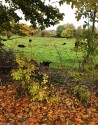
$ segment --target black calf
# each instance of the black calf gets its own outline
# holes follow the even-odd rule
[[[27,47],[24,45],[18,45],[18,47],[23,48]]]
[[[7,41],[7,39],[2,39],[3,41]]]
[[[40,63],[40,66],[45,66],[49,67],[49,65],[53,62],[43,61],[44,62]]]
[[[29,39],[29,42],[32,42],[32,39]]]
[[[61,45],[66,45],[66,43],[64,43]]]

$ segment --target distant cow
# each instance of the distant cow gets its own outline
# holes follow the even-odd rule
[[[64,43],[61,45],[66,45],[66,43]]]
[[[29,39],[29,42],[32,42],[32,39]]]
[[[49,65],[53,62],[43,61],[41,64],[40,62],[40,66],[49,67]]]
[[[18,47],[23,48],[27,47],[26,46],[21,44],[22,45],[18,45]]]
[[[2,39],[3,41],[7,41],[7,39]]]

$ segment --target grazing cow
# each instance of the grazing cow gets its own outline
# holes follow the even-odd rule
[[[64,43],[61,45],[66,45],[66,43]]]
[[[40,62],[40,66],[49,67],[49,65],[53,62],[43,61],[41,64]]]
[[[27,47],[24,45],[18,45],[18,47],[23,48]]]
[[[7,41],[7,39],[2,39],[3,41]]]
[[[30,44],[32,41],[32,39],[29,39]]]

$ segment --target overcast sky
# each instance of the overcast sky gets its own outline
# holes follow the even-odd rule
[[[60,22],[59,26],[61,23],[61,25],[65,24],[70,23],[74,24],[75,27],[77,27],[81,25],[82,27],[83,25],[83,21],[84,23],[83,19],[79,21],[78,22],[75,18],[75,13],[74,15],[75,11],[75,7],[73,10],[70,5],[67,5],[65,4],[63,5],[60,7],[59,6],[60,11],[64,13],[65,15],[63,21],[60,21]],[[57,27],[58,25],[54,26],[55,27],[51,26],[50,28],[47,29],[53,29]]]

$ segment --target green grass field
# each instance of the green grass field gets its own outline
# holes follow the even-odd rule
[[[75,39],[56,38],[44,37],[23,37],[15,39],[6,41],[2,42],[5,44],[5,48],[9,48],[10,50],[10,48],[14,49],[15,52],[18,53],[22,52],[23,53],[27,56],[31,56],[32,57],[39,62],[44,61],[50,61],[52,62],[51,66],[56,66],[54,67],[62,66],[66,67],[71,66],[75,67],[78,66],[77,59],[81,59],[82,55],[81,51],[80,53],[79,51],[76,55],[76,52],[74,50],[74,45]],[[22,44],[26,46],[27,47],[23,48],[16,47],[20,44]],[[32,39],[32,42],[30,43],[29,44],[29,39]],[[66,45],[61,45],[64,43],[66,43]]]

